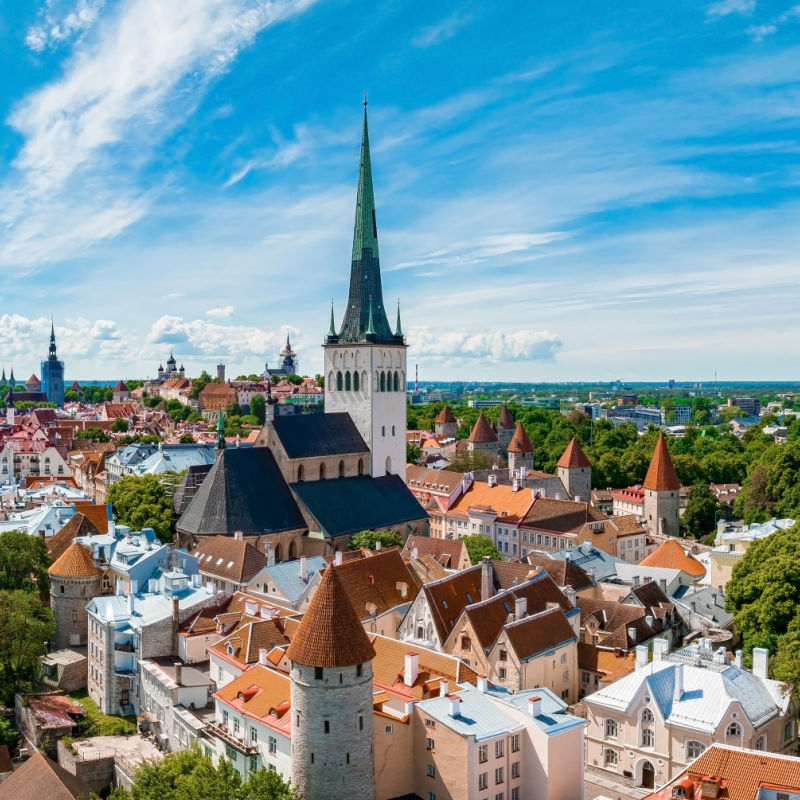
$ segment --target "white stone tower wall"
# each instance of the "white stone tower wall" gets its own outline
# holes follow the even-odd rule
[[[513,472],[522,467],[532,470],[534,459],[533,453],[509,452],[508,455],[508,466],[510,471]]]
[[[578,467],[572,468],[558,467],[558,474],[568,493],[571,499],[575,499],[579,497],[582,502],[590,502],[591,496],[591,467]]]
[[[434,431],[435,435],[450,438],[455,438],[457,433],[457,422],[444,422],[446,423],[435,422],[434,427]]]
[[[291,748],[291,778],[306,800],[374,800],[373,713],[372,664],[368,662],[361,665],[361,675],[357,674],[357,666],[324,669],[322,680],[315,679],[315,668],[293,663],[290,671],[292,725]]]
[[[679,532],[679,491],[656,491],[645,488],[644,511],[644,517],[650,532],[664,535],[677,536]]]
[[[324,346],[325,360],[325,413],[348,412],[371,451],[371,473],[375,478],[387,474],[387,458],[390,473],[400,475],[405,482],[406,446],[406,346],[361,343],[357,344],[336,344]],[[337,390],[337,374],[351,374],[351,389]],[[385,386],[391,375],[391,390],[380,391],[382,373]],[[353,372],[359,374],[359,390],[354,389]],[[398,376],[398,390],[394,390],[394,374]]]
[[[88,616],[86,605],[90,599],[101,594],[101,579],[99,573],[97,576],[74,578],[61,577],[50,575],[50,594],[51,606],[56,624],[56,631],[54,639],[54,648],[59,649],[71,646],[86,646],[88,636]],[[78,641],[73,641],[73,636],[79,637]]]

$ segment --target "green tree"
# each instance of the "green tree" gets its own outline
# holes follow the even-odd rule
[[[74,432],[74,438],[91,440],[99,442],[109,442],[109,437],[107,433],[101,429],[96,427],[86,427],[88,428]]]
[[[501,560],[502,556],[495,546],[491,538],[478,534],[474,534],[462,538],[467,549],[472,565],[480,563],[484,556],[488,556],[494,560]]]
[[[406,462],[410,464],[418,464],[422,456],[422,449],[416,443],[408,441],[406,445]]]
[[[718,414],[718,419],[722,422],[726,423],[738,418],[746,417],[748,415],[742,409],[736,406],[724,406],[719,409]]]
[[[263,425],[265,423],[266,415],[266,402],[263,395],[254,395],[250,402],[250,413],[257,418],[259,424]]]
[[[200,393],[205,386],[212,381],[211,375],[205,370],[203,370],[198,378],[191,380],[192,386],[189,397],[193,399],[197,399]]]
[[[402,536],[394,531],[385,531],[363,530],[352,535],[349,541],[348,547],[352,550],[357,550],[363,548],[371,550],[375,549],[376,544],[379,540],[382,547],[402,547],[404,543]]]
[[[22,530],[12,530],[0,534],[0,590],[9,591],[18,590],[37,593],[43,602],[47,602],[50,586],[48,568],[51,564],[46,542],[40,536],[33,536]]]
[[[154,475],[125,476],[118,482],[110,486],[107,493],[107,501],[111,503],[115,519],[120,524],[128,526],[135,531],[147,527],[152,528],[162,542],[169,542],[172,537],[173,507],[158,476]]]
[[[224,412],[226,417],[233,416],[242,416],[242,411],[240,405],[235,401],[228,404]]]
[[[117,417],[113,422],[111,428],[112,432],[117,433],[122,433],[127,432],[129,428],[129,424],[128,420],[121,417]]]
[[[3,717],[0,717],[0,745],[11,745],[16,742],[19,736],[18,732],[7,718]]]
[[[283,380],[284,380],[295,385],[300,385],[304,380],[302,376],[292,373],[284,376]]]
[[[688,533],[692,536],[699,539],[713,531],[716,522],[717,504],[714,494],[706,484],[697,484],[690,489],[687,495],[687,501],[682,520]]]
[[[461,472],[467,472],[491,468],[492,460],[486,452],[478,450],[473,451],[463,451],[457,454],[451,463],[445,468],[450,471]]]
[[[190,444],[194,443],[194,437],[192,433],[186,432],[181,435],[179,439],[179,444]]]

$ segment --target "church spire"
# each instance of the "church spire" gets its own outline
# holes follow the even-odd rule
[[[402,338],[403,334],[401,325],[400,308],[400,303],[398,298],[397,307],[397,320],[396,324],[395,337]]]
[[[220,450],[225,449],[226,444],[225,437],[225,429],[223,413],[221,407],[218,412],[217,429],[216,427],[217,435],[217,449]]]
[[[351,342],[364,341],[370,311],[370,296],[374,305],[373,332],[378,342],[393,342],[394,338],[384,309],[380,269],[376,218],[369,143],[366,103],[365,99],[354,232],[348,305],[339,335],[339,341]]]
[[[338,337],[335,327],[334,308],[334,302],[332,298],[331,303],[330,325],[329,330],[327,337],[328,341],[336,341]]]
[[[49,357],[52,361],[57,359],[56,343],[55,339],[54,326],[53,318],[51,316],[51,330],[49,348]]]

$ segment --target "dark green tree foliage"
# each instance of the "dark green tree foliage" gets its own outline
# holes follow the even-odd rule
[[[0,534],[0,590],[9,591],[19,590],[38,593],[42,601],[48,601],[50,586],[48,570],[50,559],[45,541],[40,536],[33,536],[22,530],[12,530]]]
[[[410,464],[418,464],[420,459],[422,456],[422,449],[415,442],[407,442],[406,447],[406,462]]]
[[[95,427],[89,427],[75,432],[74,438],[92,440],[98,442],[108,442],[110,438],[106,432],[99,428]]]
[[[122,433],[127,432],[129,428],[129,424],[127,420],[121,417],[114,419],[111,428],[112,432],[118,433]]]
[[[168,754],[163,760],[143,763],[135,773],[133,787],[129,792],[119,788],[112,791],[109,800],[201,800],[302,800],[296,791],[277,774],[263,769],[249,773],[245,780],[225,758],[215,767],[208,756],[202,754],[198,746]]]
[[[357,550],[363,548],[371,550],[375,548],[377,542],[380,541],[382,547],[403,547],[404,541],[400,534],[394,531],[386,531],[364,530],[352,535],[348,545],[350,550]]]
[[[713,532],[716,524],[717,504],[715,496],[706,484],[697,484],[689,490],[685,509],[682,518],[682,522],[688,534],[696,538],[700,538]]]
[[[502,556],[495,546],[491,538],[478,534],[474,534],[461,538],[465,545],[471,561],[473,565],[480,563],[484,556],[488,556],[494,560],[501,560]]]
[[[158,476],[154,475],[126,476],[108,488],[107,500],[111,503],[115,520],[120,524],[128,526],[133,530],[140,530],[145,527],[153,528],[161,542],[168,542],[172,540],[173,507]]]
[[[196,378],[191,381],[192,387],[190,391],[190,397],[196,400],[202,390],[208,383],[212,382],[212,376],[205,370],[203,370],[198,378]]]
[[[259,424],[263,425],[266,418],[266,402],[263,395],[254,395],[250,402],[250,412],[257,420]]]

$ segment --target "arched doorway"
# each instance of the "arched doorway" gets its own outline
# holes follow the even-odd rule
[[[289,560],[292,560],[296,558],[296,549],[295,542],[291,542],[289,546],[288,555]]]
[[[646,760],[641,763],[640,772],[640,779],[639,786],[642,788],[651,789],[655,789],[655,769],[653,765],[650,761]]]
[[[279,563],[281,560],[281,548],[280,544],[276,544],[274,549],[275,563]]]

